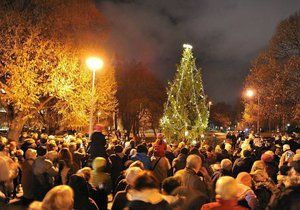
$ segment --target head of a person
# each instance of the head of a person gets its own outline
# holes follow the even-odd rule
[[[34,202],[30,205],[29,210],[38,210],[36,209],[43,210],[72,210],[73,208],[74,201],[72,188],[66,185],[60,185],[53,188],[47,193],[42,202]]]
[[[194,170],[196,173],[201,169],[202,165],[202,159],[197,155],[189,155],[187,158],[186,163],[186,167]]]
[[[142,153],[147,154],[148,152],[148,150],[146,146],[142,144],[141,144],[137,146],[137,153]]]
[[[106,159],[102,157],[98,157],[94,159],[92,164],[93,170],[95,170],[97,172],[103,172],[106,166]]]
[[[245,158],[247,158],[251,157],[251,151],[249,150],[243,150],[242,152],[242,156]]]
[[[133,183],[133,189],[139,191],[147,190],[152,189],[159,189],[159,183],[158,181],[153,174],[149,171],[144,171],[140,173],[139,174],[136,178]]]
[[[266,169],[265,163],[263,161],[259,160],[257,161],[255,161],[252,166],[251,170],[251,174],[258,170],[262,170],[265,171]]]
[[[164,136],[163,133],[158,133],[157,136],[158,141],[159,140],[163,140]]]
[[[25,159],[28,160],[34,160],[37,156],[37,151],[35,149],[29,148],[25,153]]]
[[[139,160],[132,162],[129,166],[128,168],[134,167],[138,167],[143,170],[144,170],[144,164],[140,161]]]
[[[221,198],[223,200],[229,200],[236,199],[238,191],[238,186],[237,182],[234,178],[227,176],[223,176],[218,179],[216,185],[216,191],[217,197]]]
[[[127,169],[125,173],[125,179],[127,183],[128,184],[130,185],[128,186],[133,186],[134,184],[134,182],[138,175],[142,173],[144,171],[141,168],[137,167],[131,167]]]
[[[46,146],[39,146],[37,149],[37,155],[41,157],[45,156],[47,154],[47,150]]]
[[[288,144],[284,144],[283,147],[283,152],[289,151],[290,149],[290,145]]]
[[[180,154],[187,155],[188,155],[188,151],[189,152],[187,148],[183,147],[185,148],[183,148],[180,150]]]
[[[220,164],[222,170],[229,171],[233,170],[232,169],[232,164],[231,160],[227,159],[223,159]]]
[[[123,147],[120,145],[116,145],[114,148],[114,152],[117,154],[123,153]]]
[[[5,143],[1,141],[0,142],[0,152],[5,150]]]
[[[75,203],[76,203],[76,199],[81,197],[88,197],[88,188],[86,180],[83,174],[80,174],[76,173],[78,174],[73,174],[70,178],[69,182],[69,186],[73,189],[75,199]]]
[[[90,167],[85,167],[81,169],[76,173],[78,174],[82,174],[87,182],[89,182],[91,178],[91,174],[92,170]]]
[[[178,178],[174,177],[169,177],[165,179],[164,180],[162,183],[162,192],[167,195],[171,195],[174,190],[179,187],[180,187],[181,184]]]
[[[8,164],[5,158],[0,156],[0,166],[1,170],[0,177],[0,182],[5,182],[9,180],[10,178],[10,169]]]
[[[71,142],[69,145],[69,150],[71,153],[75,153],[73,152],[77,150],[77,146],[76,142]]]
[[[291,164],[291,165],[296,173],[298,174],[296,175],[300,175],[300,154],[295,154],[293,157]]]
[[[264,182],[268,180],[268,175],[266,171],[265,170],[261,170],[259,169],[257,170],[252,173],[251,172],[252,177],[255,182]]]
[[[236,178],[236,181],[240,184],[241,184],[245,185],[251,188],[252,184],[252,178],[250,174],[246,172],[240,172]]]
[[[72,165],[73,161],[73,157],[69,149],[67,148],[63,148],[59,153],[59,160],[64,161],[65,164],[70,167]]]

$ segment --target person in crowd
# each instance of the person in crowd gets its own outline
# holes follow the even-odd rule
[[[153,174],[156,178],[160,184],[162,183],[164,179],[168,177],[168,172],[171,168],[169,161],[164,154],[164,153],[155,150],[153,155],[151,158],[151,163]]]
[[[69,186],[73,189],[74,195],[74,210],[97,210],[99,209],[97,205],[94,200],[89,197],[88,185],[86,181],[84,176],[81,174],[74,174],[70,177]]]
[[[157,156],[162,157],[166,156],[165,155],[165,153],[167,149],[167,144],[164,140],[164,135],[162,133],[158,133],[157,135],[157,139],[154,144],[154,150],[157,154]]]
[[[115,188],[118,183],[117,182],[116,184],[117,180],[121,174],[121,172],[125,169],[124,166],[127,159],[124,153],[123,152],[123,147],[120,145],[116,145],[114,148],[114,154],[113,154],[109,156],[109,160],[111,161],[111,176],[113,187],[114,190]]]
[[[238,205],[237,197],[238,193],[238,186],[237,181],[233,178],[228,176],[224,176],[219,178],[216,184],[216,192],[217,196],[216,197],[217,201],[212,203],[204,204],[201,209],[202,210],[246,210],[247,208]]]
[[[235,177],[241,172],[245,172],[250,173],[253,162],[254,162],[251,156],[251,151],[247,150],[242,150],[241,155],[242,153],[242,156],[234,161],[233,168],[232,167],[233,176]]]
[[[130,210],[150,210],[154,209],[159,210],[170,210],[172,209],[168,202],[164,200],[162,194],[160,194],[159,189],[159,184],[155,177],[153,176],[151,172],[144,171],[137,176],[133,184],[133,188],[129,190],[127,194],[127,197],[129,201],[126,208]]]
[[[71,152],[70,152],[68,148],[63,148],[59,153],[58,159],[59,163],[59,170],[56,182],[57,185],[64,184],[64,185],[68,183],[71,176],[72,175],[78,171],[79,167],[75,164],[73,160],[73,156]]]
[[[300,209],[300,202],[299,204],[300,198],[300,154],[296,154],[293,158],[291,164],[292,168],[290,174],[289,174],[287,179],[285,182],[285,188],[281,193],[277,199],[275,199],[271,205],[270,209],[273,210],[295,210]]]
[[[108,203],[108,195],[111,193],[112,189],[112,183],[110,175],[105,172],[106,164],[106,160],[102,157],[98,157],[96,158],[95,158],[92,164],[93,169],[92,173],[92,177],[91,181],[92,185],[96,188],[100,195],[101,194],[105,194],[106,196],[105,204],[106,203]]]
[[[53,188],[47,193],[42,201],[42,202],[35,201],[29,206],[29,210],[73,210],[74,198],[73,190],[69,186],[65,185],[60,185]]]
[[[115,195],[112,205],[112,210],[124,209],[128,203],[127,194],[128,191],[133,188],[134,182],[138,175],[143,171],[141,168],[137,167],[131,167],[127,169],[125,175],[126,178],[125,178],[127,185],[125,189],[120,191]]]
[[[185,168],[186,164],[186,160],[188,155],[188,149],[184,147],[184,148],[181,149],[179,154],[178,157],[177,157],[173,160],[172,165],[174,170],[173,172],[174,174],[178,171]]]
[[[283,153],[280,159],[279,166],[279,168],[284,165],[288,164],[292,159],[295,153],[292,151],[289,144],[284,144],[283,147]]]
[[[131,158],[133,161],[137,161],[137,160],[142,162],[144,166],[145,169],[147,170],[151,170],[152,168],[151,160],[149,156],[147,155],[148,151],[147,147],[145,145],[141,144],[137,146],[137,154]]]
[[[41,201],[49,190],[54,186],[54,177],[58,175],[58,170],[57,168],[53,166],[52,162],[46,158],[47,152],[47,150],[45,146],[39,146],[37,150],[37,154],[38,156],[34,161],[32,166],[34,182],[33,187],[35,198],[37,200]]]
[[[182,199],[177,196],[172,194],[177,188],[181,186],[180,180],[174,177],[169,177],[165,179],[164,180],[162,184],[162,192],[164,200],[165,200],[169,203],[173,210],[174,209],[179,209],[183,201],[183,199]]]
[[[227,159],[223,159],[220,164],[220,170],[217,171],[213,174],[212,179],[213,185],[213,189],[215,189],[215,185],[218,179],[223,176],[232,176],[232,164],[231,160]]]
[[[275,154],[271,150],[267,151],[263,154],[262,153],[261,159],[264,163],[266,167],[266,171],[269,177],[272,179],[274,183],[277,183],[277,175],[279,170],[278,165],[279,164],[275,162],[274,157]]]
[[[252,209],[252,210],[257,209],[258,205],[258,201],[257,197],[252,189],[252,178],[250,174],[246,172],[242,172],[237,175],[236,180],[238,184],[238,195],[237,193],[238,204],[247,208]]]
[[[21,170],[22,172],[21,183],[23,190],[23,200],[25,204],[28,204],[33,201],[34,197],[34,192],[32,187],[34,183],[33,182],[33,169],[32,167],[33,163],[37,156],[37,151],[33,149],[29,148],[28,148],[25,153],[25,160],[22,164],[21,162]]]
[[[105,135],[102,132],[104,128],[100,125],[98,124],[94,126],[94,131],[91,136],[91,140],[90,144],[88,148],[88,153],[90,154],[90,158],[93,159],[97,157],[102,157],[106,159],[108,158],[108,156],[106,152],[106,144],[107,144]]]
[[[209,185],[208,181],[210,181],[210,177],[205,179],[204,175],[205,177],[209,177],[206,170],[202,167],[202,161],[200,157],[196,155],[189,155],[187,159],[186,165],[185,169],[179,170],[175,175],[175,177],[179,177],[181,181],[182,185],[190,189],[196,190],[201,192],[209,197],[210,193],[208,186]],[[201,177],[197,175],[200,171],[204,176],[202,176]]]

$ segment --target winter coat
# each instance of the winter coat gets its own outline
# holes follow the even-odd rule
[[[93,159],[97,157],[105,157],[103,158],[107,159],[106,146],[106,140],[105,135],[104,135],[100,132],[94,132],[91,137],[92,141],[91,140],[88,150],[89,155],[90,153],[91,159]]]
[[[184,186],[188,188],[188,189],[192,189],[201,192],[206,195],[210,195],[210,193],[205,182],[203,177],[199,177],[194,170],[189,168],[186,168],[179,171],[175,174],[175,177],[180,177],[182,182],[182,186]]]
[[[23,194],[24,198],[29,199],[33,199],[34,197],[34,192],[32,187],[33,185],[33,167],[32,169],[33,161],[35,160],[30,159],[29,160],[25,160],[21,165],[22,176],[21,181],[22,186],[23,190]]]
[[[165,157],[152,157],[152,161],[151,162],[152,166],[153,174],[157,179],[160,182],[158,183],[162,183],[163,180],[168,177],[168,171],[170,170],[171,166],[167,158]]]
[[[292,177],[290,181],[291,185],[292,186],[287,187],[280,195],[278,199],[274,200],[272,204],[270,209],[273,210],[299,210],[300,208],[300,177],[294,176],[296,177]]]
[[[129,201],[126,209],[131,210],[172,210],[172,209],[168,203],[168,202],[164,200],[162,195],[161,195],[157,189],[147,189],[139,191],[133,190],[129,190],[128,194],[127,192],[127,197]]]
[[[252,210],[257,208],[258,204],[258,200],[254,192],[251,188],[247,186],[242,184],[238,184],[238,194],[237,196],[238,200],[238,204],[244,207],[252,209]]]
[[[126,194],[127,196],[127,190],[122,190],[124,191],[120,191],[115,195],[112,205],[111,210],[120,210],[124,209],[127,205],[128,204],[128,200]]]
[[[116,182],[118,178],[121,174],[121,173],[125,168],[124,169],[125,158],[120,157],[118,154],[111,154],[109,158],[111,162],[111,177],[113,186],[115,186],[119,183],[116,183]]]
[[[240,158],[236,159],[233,165],[232,172],[233,172],[233,176],[235,177],[241,172],[245,172],[250,173],[253,163],[253,159],[249,157],[245,158]]]
[[[144,165],[145,170],[150,170],[152,169],[151,160],[149,156],[147,154],[143,153],[137,153],[134,157],[130,158],[134,161],[138,161],[137,160],[141,161]]]
[[[175,173],[180,170],[185,168],[186,164],[187,155],[183,154],[179,154],[178,157],[173,160],[172,165],[174,169],[174,173]]]
[[[217,202],[214,202],[206,204],[202,206],[201,210],[247,210],[247,208],[240,206],[237,204],[237,200],[227,200],[217,199]]]
[[[215,172],[212,177],[213,187],[214,190],[215,188],[215,186],[218,179],[223,176],[232,176],[232,172],[231,171],[227,171],[223,169],[220,170]]]
[[[98,189],[104,189],[107,194],[107,195],[111,193],[112,187],[112,183],[110,175],[104,172],[100,172],[100,171],[93,170],[92,173],[91,181],[92,185]]]

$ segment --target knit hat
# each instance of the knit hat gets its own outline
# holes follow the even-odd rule
[[[245,172],[241,172],[241,174],[240,172],[236,178],[237,182],[241,184],[245,185],[249,187],[251,187],[252,183],[251,185],[252,180],[251,175],[249,173]]]
[[[25,157],[28,161],[28,159],[32,159],[36,158],[37,154],[37,151],[33,149],[29,148],[25,153]]]
[[[274,156],[267,153],[263,153],[265,154],[262,154],[261,159],[263,162],[268,163],[272,162],[274,157]]]
[[[98,124],[97,123],[94,127],[94,131],[99,132],[103,131],[104,127],[102,125]]]
[[[232,164],[231,160],[227,159],[223,159],[221,162],[220,167],[221,165],[221,169],[230,170],[231,170],[232,166]]]
[[[158,133],[157,135],[157,139],[163,139],[164,137],[163,133]]]
[[[127,169],[125,173],[125,177],[126,181],[129,185],[133,185],[134,182],[136,178],[142,171],[142,169],[138,167],[131,167]]]
[[[290,150],[290,145],[286,144],[284,144],[283,147],[283,152],[286,152],[284,151]]]

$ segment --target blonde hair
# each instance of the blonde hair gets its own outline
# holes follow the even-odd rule
[[[266,171],[266,167],[264,162],[260,160],[254,162],[252,167],[251,170],[250,174],[256,173],[254,172],[258,170]]]
[[[237,197],[238,191],[238,186],[237,182],[234,178],[227,176],[223,176],[218,179],[216,185],[216,190],[217,196],[224,200],[229,200],[234,199]]]
[[[72,210],[74,201],[73,199],[74,195],[73,191],[70,186],[64,185],[60,185],[53,188],[47,193],[42,202],[34,202],[29,206],[29,210]]]

